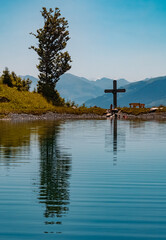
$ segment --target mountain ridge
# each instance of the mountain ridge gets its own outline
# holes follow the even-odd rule
[[[66,101],[71,100],[69,101],[73,101],[77,104],[80,105],[87,101],[87,100],[103,95],[105,87],[106,88],[112,88],[113,79],[105,78],[98,79],[95,81],[88,80],[88,79],[83,77],[79,77],[70,73],[65,73],[67,74],[62,75],[60,79],[57,83],[56,87],[61,96],[61,97],[65,98]],[[32,82],[30,89],[30,91],[33,91],[37,84],[38,79],[30,75],[21,76],[21,77],[26,79],[29,78]],[[118,79],[118,86],[121,86],[128,83],[128,81],[124,79],[120,79],[119,81]]]
[[[143,80],[135,82],[125,85],[126,93],[122,94],[118,94],[118,106],[122,107],[127,106],[129,107],[129,103],[134,102],[146,103],[146,107],[158,106],[162,104],[162,105],[166,105],[166,76],[160,76],[162,77],[158,77],[152,78],[148,80]],[[86,106],[95,106],[93,105],[99,106],[105,108],[109,108],[110,104],[114,101],[112,101],[112,96],[107,96],[110,94],[103,94],[103,95],[94,99],[91,99],[85,102]]]
[[[73,101],[77,104],[81,106],[84,102],[87,107],[94,106],[98,106],[104,108],[109,108],[111,103],[113,103],[113,99],[112,94],[104,94],[104,89],[108,88],[112,89],[113,85],[113,79],[105,78],[98,79],[95,81],[88,80],[87,78],[81,77],[76,76],[70,73],[62,75],[56,86],[56,87],[60,94],[66,101],[69,100]],[[117,80],[118,89],[122,87],[126,89],[126,93],[118,93],[118,106],[122,107],[126,106],[129,107],[129,103],[136,102],[145,103],[146,107],[157,106],[161,105],[166,105],[166,76],[159,76],[161,77],[150,78],[135,82],[129,82],[125,79],[121,79]],[[30,75],[23,76],[21,77],[25,78],[29,77],[32,81],[31,92],[36,86],[38,79]]]

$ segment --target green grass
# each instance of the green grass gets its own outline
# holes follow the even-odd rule
[[[71,107],[56,107],[46,101],[46,99],[41,96],[41,95],[37,93],[33,93],[25,91],[19,91],[14,88],[10,88],[5,85],[0,84],[0,98],[3,97],[7,98],[10,102],[3,102],[5,103],[0,102],[0,118],[1,118],[10,113],[19,113],[36,114],[40,115],[41,114],[49,112],[55,112],[63,114],[65,113],[70,114],[95,114],[102,115],[105,113],[105,109],[103,109],[96,107],[89,108],[83,107],[81,107],[74,109]]]
[[[8,99],[11,102],[0,103],[0,112],[1,114],[16,113],[41,113],[54,110],[54,107],[45,100],[40,94],[27,92],[28,91],[18,91],[14,88],[10,88],[5,85],[0,85],[0,97],[4,97]]]
[[[100,115],[102,116],[105,112],[106,114],[106,109],[104,109],[97,107],[85,108],[87,107],[79,107],[75,109],[74,109],[70,107],[55,107],[55,111],[58,113],[62,113],[63,115],[63,113],[72,114],[82,115],[83,114],[95,114]]]
[[[150,112],[150,108],[131,108],[123,107],[125,108],[120,108],[123,113],[131,114],[136,115],[142,114],[146,114]]]

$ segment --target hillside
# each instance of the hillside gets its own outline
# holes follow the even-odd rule
[[[102,116],[105,112],[105,110],[100,108],[87,108],[83,106],[78,108],[73,108],[68,106],[64,104],[64,106],[54,106],[50,103],[47,102],[46,99],[39,94],[26,91],[19,91],[15,88],[11,88],[6,85],[0,84],[0,119],[6,116],[11,113],[19,113],[32,114],[40,116],[42,114],[44,114],[42,119],[45,119],[45,113],[48,113],[48,118],[50,112],[54,113],[57,116],[58,113],[61,117],[62,118],[66,118],[61,115],[69,116],[67,117],[72,118],[77,116],[75,115],[79,116],[76,118],[95,118],[99,116],[99,115]],[[21,120],[23,116],[20,116],[19,120]]]
[[[146,107],[147,107],[163,105],[166,105],[166,76],[162,77],[160,77],[149,79],[144,80],[129,84],[125,86],[126,92],[127,93],[124,93],[118,94],[118,106],[129,106],[129,103],[134,102],[146,103]],[[109,107],[112,102],[112,94],[103,94],[103,95],[94,99],[89,100],[86,102],[86,106],[94,106],[94,105],[106,108],[110,108]]]
[[[49,111],[53,111],[55,108],[44,99],[41,95],[37,93],[33,93],[26,91],[19,91],[14,88],[10,88],[5,85],[0,84],[0,113],[3,114],[7,114],[12,112],[23,113],[43,113]]]

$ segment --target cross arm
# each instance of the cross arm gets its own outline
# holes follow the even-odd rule
[[[107,93],[113,93],[114,91],[115,90],[105,89],[104,92]]]
[[[107,93],[113,93],[122,92],[126,92],[126,89],[115,89],[117,90],[109,89],[105,89],[104,92]]]
[[[117,92],[126,92],[126,89],[117,89]]]

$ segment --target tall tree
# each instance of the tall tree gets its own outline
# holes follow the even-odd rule
[[[48,12],[45,7],[43,7],[41,13],[44,19],[44,24],[43,28],[38,29],[36,34],[30,33],[38,39],[38,47],[32,46],[30,48],[35,50],[39,57],[39,63],[37,67],[40,73],[38,77],[39,77],[38,88],[38,92],[42,94],[47,100],[52,101],[55,105],[58,104],[58,100],[60,99],[58,92],[55,90],[56,84],[60,78],[60,76],[71,68],[70,61],[71,63],[71,57],[67,51],[63,51],[65,48],[69,39],[68,22],[61,15],[59,8],[55,8],[54,12],[51,7]]]
[[[2,79],[2,83],[8,85],[6,86],[12,87],[13,85],[12,86],[12,81],[10,73],[7,67],[6,67],[4,71],[3,70]]]

